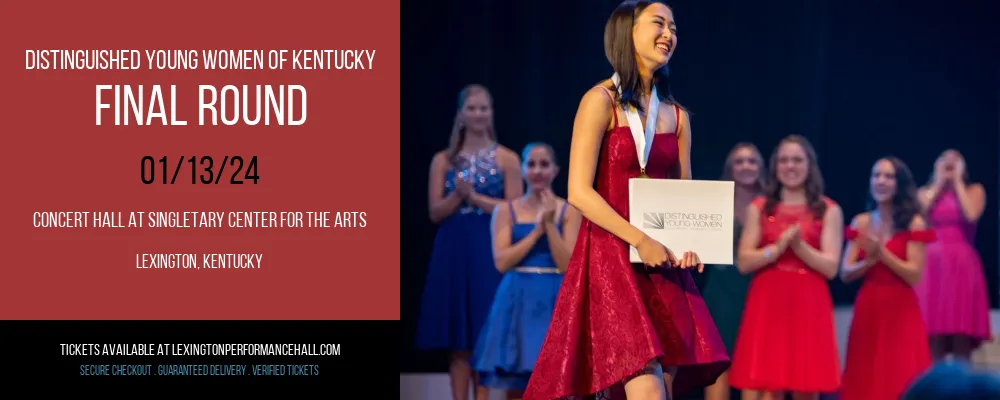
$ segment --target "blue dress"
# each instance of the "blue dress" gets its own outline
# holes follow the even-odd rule
[[[502,276],[496,269],[493,259],[490,226],[490,213],[464,203],[458,210],[439,225],[430,259],[427,278],[422,297],[416,337],[416,344],[418,349],[444,349],[454,351],[471,351],[489,310],[492,296]],[[456,176],[472,182],[477,193],[499,199],[504,198],[504,179],[496,158],[497,144],[474,153],[460,156],[456,166],[447,172],[445,188],[446,195],[455,190],[454,183]]]
[[[496,293],[487,323],[479,337],[473,356],[473,368],[478,372],[481,385],[498,389],[513,390],[524,390],[527,386],[533,367],[540,352],[548,329],[563,276],[557,269],[549,248],[547,237],[541,236],[515,269],[505,274]],[[518,223],[512,205],[508,203],[513,221],[511,235],[512,243],[516,243],[528,236],[535,227],[536,223]],[[566,208],[565,203],[557,220],[561,221]],[[561,232],[561,222],[556,228]]]

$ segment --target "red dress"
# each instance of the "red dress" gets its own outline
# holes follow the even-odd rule
[[[840,399],[845,400],[894,400],[899,398],[913,381],[932,365],[926,330],[916,294],[912,287],[879,261],[865,273],[863,284],[856,298],[847,351],[846,365]],[[885,243],[885,250],[906,261],[906,249],[908,241],[931,242],[935,237],[933,230],[899,231]],[[848,240],[853,240],[858,234],[852,229],[847,229]],[[857,257],[862,260],[865,256],[862,250]]]
[[[624,398],[623,381],[639,372],[655,358],[664,366],[679,366],[674,382],[675,393],[683,393],[712,384],[729,366],[729,359],[722,341],[688,270],[669,268],[646,269],[630,263],[629,246],[626,242],[584,218],[557,300],[549,329],[523,399],[528,400],[545,400],[592,395],[609,387],[613,398]],[[635,145],[630,128],[619,125],[615,114],[614,129],[606,133],[601,146],[594,188],[620,216],[628,220],[628,180],[640,174]],[[677,133],[658,133],[653,141],[646,172],[652,178],[679,178]]]
[[[757,271],[752,278],[748,292],[742,323],[735,346],[729,381],[733,387],[748,390],[824,393],[836,392],[840,384],[840,365],[833,320],[833,305],[827,279],[799,259],[791,249],[787,249],[775,262]],[[760,196],[751,203],[761,211],[759,247],[775,243],[788,226],[799,222],[801,229],[800,238],[814,248],[819,248],[823,224],[806,205],[791,205],[777,204],[771,216],[764,215],[763,208],[766,199]],[[824,197],[827,207],[835,206],[834,201]]]

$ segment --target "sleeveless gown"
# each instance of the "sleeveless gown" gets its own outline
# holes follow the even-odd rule
[[[427,278],[422,296],[416,338],[418,349],[445,349],[453,351],[471,351],[488,314],[492,299],[502,275],[497,271],[493,260],[490,227],[490,214],[464,203],[457,211],[442,222],[437,231],[429,264]],[[504,198],[504,179],[496,158],[497,144],[489,148],[470,154],[460,156],[456,166],[447,172],[445,195],[455,190],[453,183],[456,175],[472,182],[477,193],[500,199]]]
[[[913,382],[931,366],[932,362],[925,328],[916,295],[912,287],[880,260],[865,273],[863,283],[856,297],[853,318],[850,329],[843,383],[840,395],[840,400],[898,400]],[[898,231],[885,243],[885,250],[905,261],[907,257],[907,243],[913,241],[928,243],[934,241],[934,231],[930,230]],[[857,231],[847,228],[847,239],[852,240],[858,235]],[[863,249],[858,256],[858,260],[866,258]]]
[[[927,213],[930,223],[935,229],[938,239],[926,247],[925,275],[915,287],[929,335],[963,335],[972,338],[974,347],[991,337],[991,329],[989,317],[989,304],[981,259],[974,245],[975,225],[967,221],[962,212],[957,196],[952,189],[946,189],[938,197]]]
[[[543,234],[516,267],[505,274],[496,293],[491,311],[477,343],[473,356],[475,369],[478,373],[482,385],[498,389],[513,390],[525,390],[547,332],[563,275],[558,272],[550,250],[547,237]],[[519,243],[535,229],[536,223],[518,223],[512,204],[508,203],[513,224],[511,234],[512,243]],[[567,207],[565,203],[556,220],[561,221]],[[560,221],[556,228],[561,232],[562,228]]]
[[[729,353],[733,352],[745,304],[751,276],[740,273],[734,265],[713,265],[706,269],[706,281],[704,285],[703,297],[721,337]],[[738,243],[742,230],[742,225],[738,220],[734,220],[734,249],[738,248]]]
[[[674,392],[679,395],[711,385],[729,366],[728,355],[689,271],[670,267],[651,269],[631,264],[628,243],[584,218],[565,278],[559,292],[550,328],[524,396],[524,400],[545,400],[590,396],[609,387],[613,398],[624,398],[623,381],[640,373],[650,361],[657,360],[664,366],[679,366],[674,381]],[[619,126],[617,113],[613,113],[614,129],[606,133],[602,141],[595,178],[595,189],[614,211],[627,220],[629,216],[628,180],[640,175],[635,144],[629,126]],[[679,178],[678,137],[676,132],[655,134],[646,171],[651,178]],[[679,109],[675,108],[675,121],[679,121]]]
[[[776,261],[753,274],[748,293],[741,327],[737,338],[730,376],[730,384],[738,389],[816,393],[835,393],[840,385],[840,365],[833,320],[833,305],[827,279],[804,263],[788,248]],[[818,250],[823,226],[821,218],[816,218],[806,205],[776,205],[772,216],[763,215],[765,197],[759,197],[751,203],[761,211],[760,242],[758,247],[775,243],[787,226],[800,223],[802,240]],[[823,198],[829,208],[836,205],[831,199]]]

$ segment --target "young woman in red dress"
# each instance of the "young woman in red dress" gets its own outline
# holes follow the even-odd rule
[[[671,390],[677,393],[698,390],[713,383],[730,364],[725,347],[689,272],[702,267],[696,254],[678,249],[670,250],[629,223],[629,180],[645,173],[651,178],[691,179],[690,159],[691,130],[687,115],[670,95],[665,67],[677,44],[676,27],[671,9],[656,1],[625,1],[613,12],[605,28],[605,51],[616,75],[584,94],[574,124],[569,164],[568,200],[584,217],[555,307],[549,330],[523,399],[528,400],[549,400],[569,397],[626,398],[630,400],[671,398]],[[644,264],[630,263],[630,245],[636,247]],[[650,116],[641,118],[637,109]]]
[[[763,196],[754,200],[747,211],[737,259],[737,267],[741,272],[753,275],[748,292],[745,309],[735,348],[730,376],[731,386],[743,389],[744,399],[783,399],[786,392],[791,392],[793,399],[817,399],[819,393],[835,392],[840,387],[840,366],[833,321],[833,305],[827,281],[836,277],[843,243],[844,224],[841,208],[823,194],[823,182],[814,149],[804,137],[793,135],[783,139],[771,157],[770,168],[771,178]]]
[[[932,364],[925,326],[916,294],[912,286],[920,279],[924,265],[924,245],[934,239],[934,231],[926,229],[925,220],[921,217],[915,181],[908,167],[899,158],[887,157],[876,162],[871,173],[869,211],[856,216],[847,230],[848,243],[840,276],[844,281],[865,280],[856,298],[848,345],[841,400],[895,400],[904,394],[908,386]]]

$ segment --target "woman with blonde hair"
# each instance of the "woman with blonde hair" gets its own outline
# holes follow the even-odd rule
[[[479,85],[470,85],[460,93],[458,110],[453,128],[449,147],[435,155],[431,164],[429,182],[429,212],[431,220],[440,225],[436,235],[421,305],[416,342],[419,349],[447,349],[452,355],[449,370],[454,400],[467,399],[470,384],[475,381],[469,361],[472,349],[489,312],[493,296],[501,277],[494,265],[491,246],[490,215],[497,205],[522,196],[523,190],[519,158],[516,153],[497,143],[493,125],[492,99],[487,89]],[[485,399],[487,394],[485,387],[477,385],[475,397]]]

